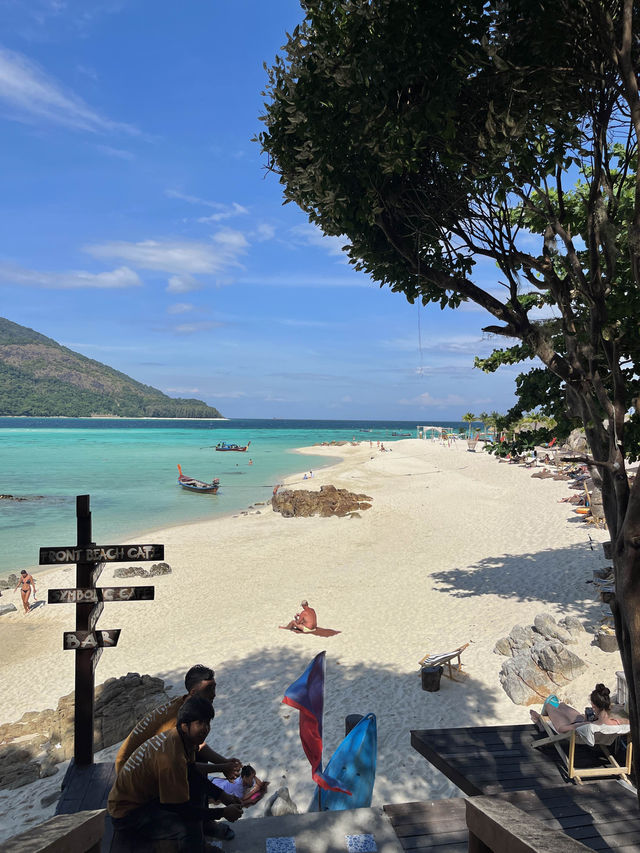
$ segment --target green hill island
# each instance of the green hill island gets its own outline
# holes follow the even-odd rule
[[[97,417],[102,416],[176,418],[222,418],[218,410],[197,399],[171,398],[157,389],[143,384],[108,366],[79,354],[41,334],[4,318],[0,318],[0,416],[63,417]]]

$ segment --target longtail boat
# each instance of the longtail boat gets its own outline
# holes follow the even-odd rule
[[[220,479],[216,478],[210,483],[202,481],[183,475],[181,467],[178,463],[179,476],[178,479],[178,484],[184,489],[197,492],[203,492],[215,494],[218,492]]]
[[[240,446],[234,443],[222,442],[218,443],[215,447],[215,450],[223,452],[223,451],[246,452],[252,441],[249,441],[246,446]]]

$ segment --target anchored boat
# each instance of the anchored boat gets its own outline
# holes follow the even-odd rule
[[[240,446],[234,443],[222,442],[218,443],[215,447],[215,451],[225,451],[246,452],[252,441],[249,441],[246,446]]]
[[[219,480],[217,477],[210,483],[202,481],[183,475],[181,467],[178,463],[179,476],[178,479],[178,484],[183,488],[190,491],[211,493],[216,494],[219,488]]]

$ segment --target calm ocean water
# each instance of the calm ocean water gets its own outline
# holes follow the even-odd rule
[[[90,493],[94,540],[99,544],[113,544],[152,528],[233,513],[253,503],[270,499],[274,484],[295,473],[329,464],[324,457],[298,456],[292,449],[324,441],[357,439],[395,441],[392,432],[416,434],[416,422],[358,421],[248,420],[210,421],[176,420],[24,419],[0,418],[0,493],[28,497],[26,501],[0,500],[0,575],[37,564],[40,546],[71,545],[76,542],[75,495]],[[221,483],[218,495],[188,493],[177,485],[177,463],[181,463],[184,474],[208,481],[219,476]],[[246,453],[218,453],[212,448],[222,440],[250,446]],[[433,422],[444,427],[465,427],[461,422]]]

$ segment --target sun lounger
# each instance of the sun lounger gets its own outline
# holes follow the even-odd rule
[[[469,643],[467,643],[462,646],[452,651],[448,652],[433,654],[428,654],[419,661],[419,667],[444,665],[448,668],[448,673],[445,669],[445,674],[452,680],[456,680],[453,675],[454,670],[462,675],[461,653],[468,647]],[[452,661],[457,658],[457,662],[452,663]]]
[[[628,775],[631,771],[632,755],[632,744],[629,736],[630,728],[628,724],[615,726],[587,723],[569,732],[558,734],[548,716],[541,716],[540,721],[548,736],[532,743],[532,748],[538,748],[552,744],[560,756],[571,780],[575,779],[578,784],[587,778],[617,776],[629,782]],[[602,750],[610,765],[576,769],[574,765],[576,742]],[[624,766],[620,766],[608,749],[619,736],[627,736],[626,761]],[[562,747],[568,743],[568,754]]]

